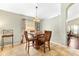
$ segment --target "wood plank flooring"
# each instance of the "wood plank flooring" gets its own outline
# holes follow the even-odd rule
[[[38,50],[32,47],[30,47],[30,56],[78,56],[79,54],[79,50],[72,49],[67,47],[64,47],[60,45],[53,43],[51,43],[51,48],[50,52],[47,48],[46,51],[46,53],[44,53],[42,48]],[[28,56],[27,51],[26,49],[25,51],[25,44],[17,44],[19,45],[15,45],[13,49],[11,46],[12,45],[5,46],[3,51],[0,50],[0,56]]]

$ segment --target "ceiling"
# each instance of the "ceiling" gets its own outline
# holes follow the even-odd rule
[[[37,15],[37,16],[42,19],[46,19],[52,17],[56,17],[54,16],[60,15],[60,10],[61,12],[60,7],[61,9],[60,4],[56,3],[37,3],[39,4],[29,3],[9,3],[1,4],[0,2],[0,9],[3,10],[15,13],[24,15],[34,17],[36,14],[36,8],[35,10],[36,5],[38,6]]]

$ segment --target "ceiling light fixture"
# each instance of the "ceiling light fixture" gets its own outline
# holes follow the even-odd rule
[[[37,12],[38,6],[34,7],[36,8],[36,15],[33,19],[34,22],[40,22],[40,20],[37,15]]]

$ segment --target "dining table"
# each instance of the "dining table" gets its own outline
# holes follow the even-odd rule
[[[41,40],[39,39],[42,35],[43,38],[44,34],[44,33],[40,31],[35,33],[31,32],[27,34],[29,34],[28,37],[31,38],[35,39],[37,40],[33,43],[35,44],[34,48],[39,49],[42,44],[43,46],[42,38]],[[30,37],[30,35],[31,35],[31,36]]]
[[[43,39],[39,40],[39,36],[44,36],[44,32],[42,31],[39,31],[35,32],[28,32],[28,38],[31,38],[36,39],[34,43],[35,44],[34,48],[39,49],[42,44],[43,44],[42,40]],[[21,42],[22,44],[24,40],[25,42],[24,35],[23,33]]]

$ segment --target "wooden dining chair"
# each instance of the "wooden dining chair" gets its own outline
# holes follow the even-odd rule
[[[27,31],[24,31],[24,33],[26,41],[26,48],[29,48],[27,50],[29,55],[29,49],[31,45],[30,46],[30,42],[32,42],[32,46],[34,47],[34,41],[37,39],[33,37],[32,38],[28,38],[28,34]]]
[[[48,47],[50,51],[50,41],[52,33],[52,31],[45,31],[44,36],[42,34],[42,37],[39,37],[38,40],[40,40],[43,44],[44,50],[44,54],[45,52],[46,47],[47,49],[46,44]],[[47,41],[47,45],[46,43]]]

